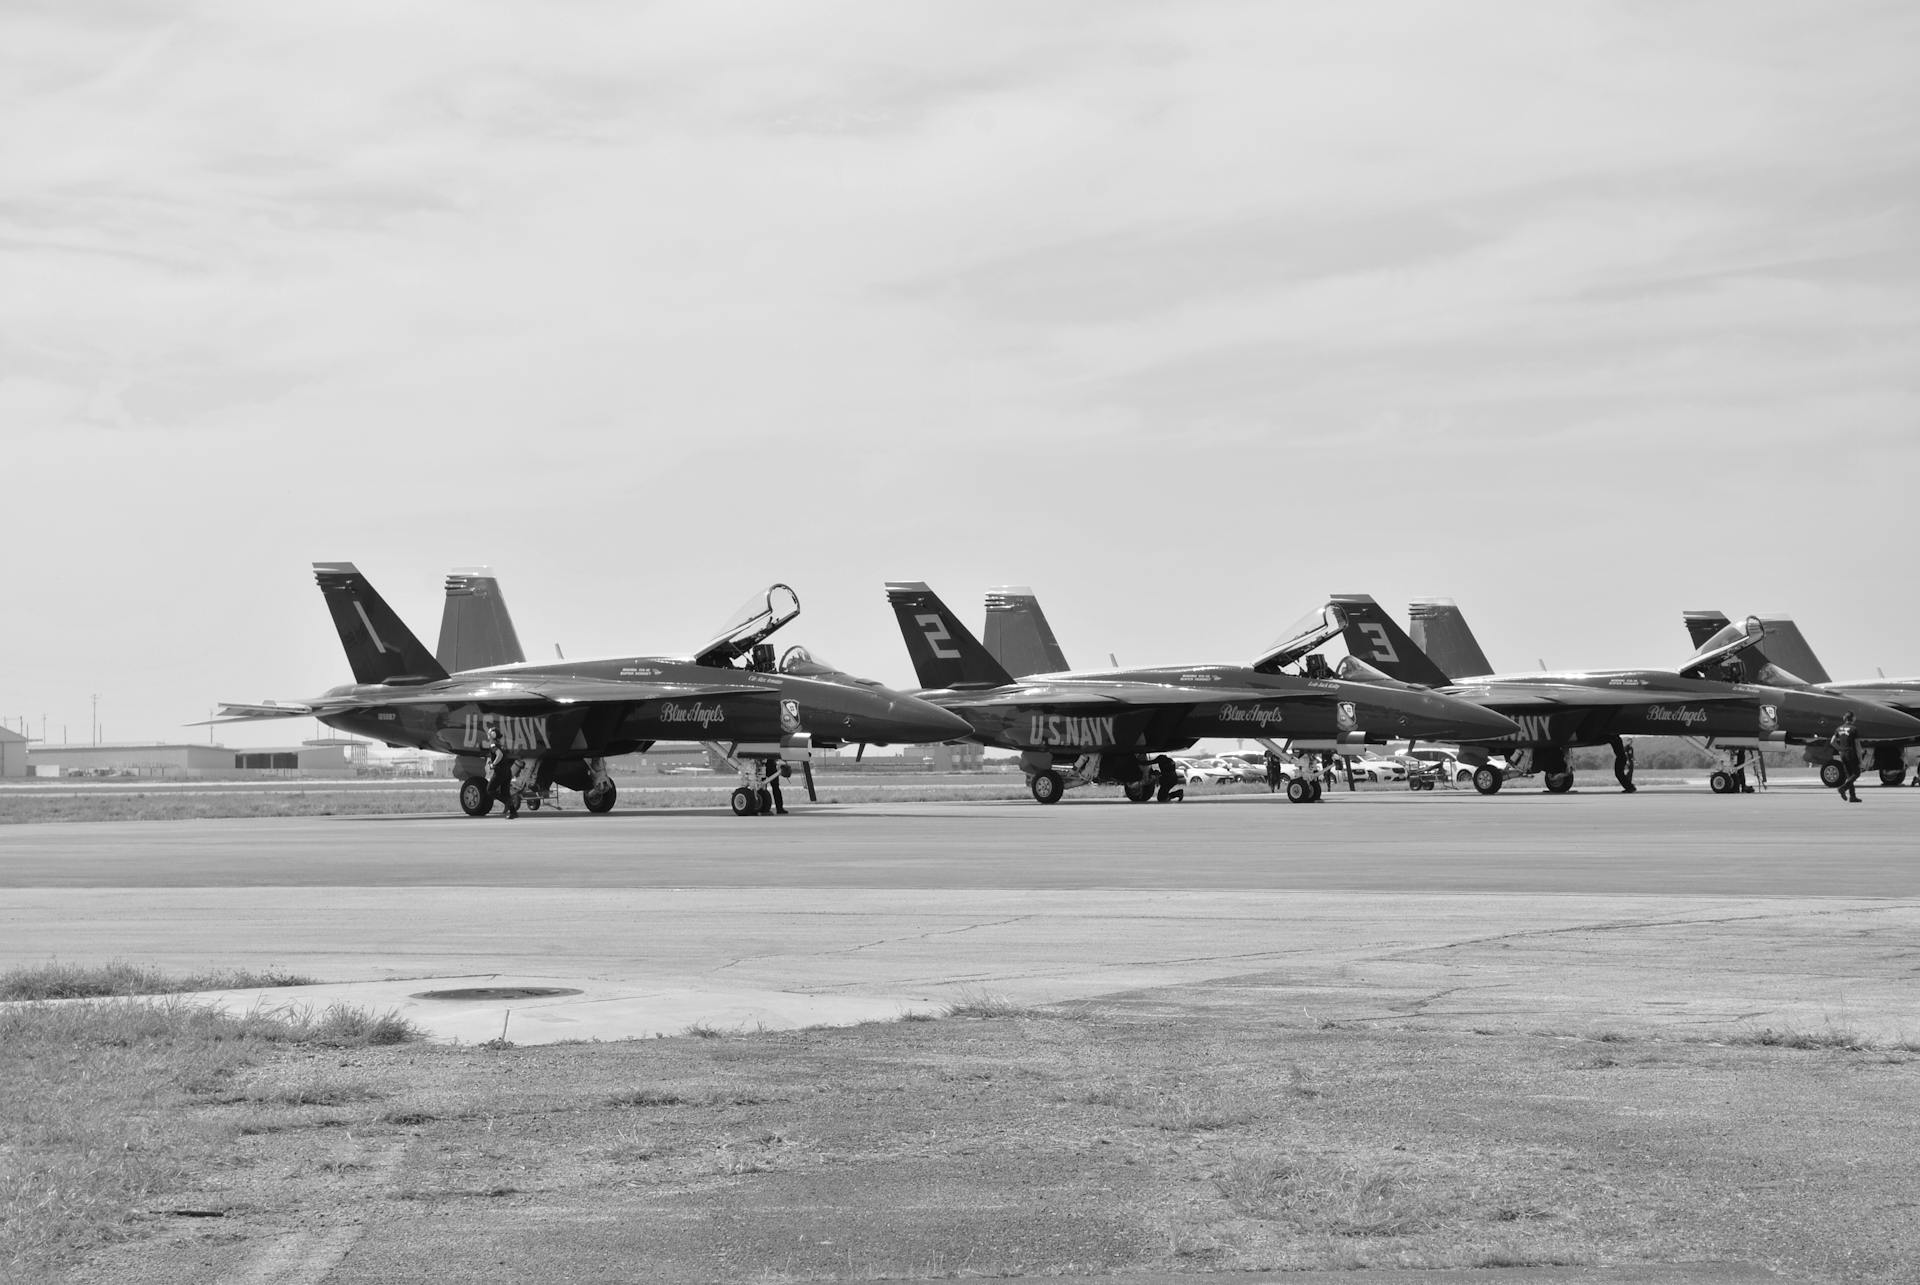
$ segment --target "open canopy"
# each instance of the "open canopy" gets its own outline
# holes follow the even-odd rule
[[[754,647],[800,614],[800,603],[794,591],[785,584],[775,583],[762,592],[751,597],[727,617],[726,621],[707,643],[695,653],[696,662],[704,665],[725,666],[750,653]]]
[[[1347,625],[1346,615],[1337,604],[1328,603],[1310,612],[1292,625],[1256,659],[1252,667],[1259,672],[1273,673],[1299,660],[1342,633]]]
[[[1723,678],[1729,662],[1740,653],[1756,646],[1762,641],[1765,631],[1761,621],[1754,615],[1742,621],[1729,623],[1705,641],[1679,671],[1682,676],[1690,678]]]

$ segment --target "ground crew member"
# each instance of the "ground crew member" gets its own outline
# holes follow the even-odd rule
[[[1633,781],[1635,758],[1633,742],[1620,736],[1615,736],[1610,739],[1614,754],[1613,772],[1623,792],[1629,793],[1636,792],[1636,787]]]
[[[790,771],[790,767],[783,762],[778,765],[777,770],[769,772],[767,778],[775,813],[781,815],[786,815],[780,783],[781,777],[787,775]]]
[[[1848,711],[1830,740],[1837,761],[1841,767],[1842,777],[1836,790],[1845,801],[1854,802],[1860,801],[1855,784],[1861,772],[1861,759],[1852,711]]]
[[[1157,802],[1183,801],[1185,792],[1180,783],[1177,767],[1169,756],[1162,754],[1153,759],[1153,766],[1158,780],[1157,793]]]
[[[1265,779],[1270,792],[1278,792],[1284,784],[1284,776],[1280,755],[1268,749],[1265,753]]]
[[[513,790],[513,761],[507,751],[498,726],[488,727],[487,735],[489,744],[487,761],[489,792],[505,804],[507,819],[517,819],[518,807]]]

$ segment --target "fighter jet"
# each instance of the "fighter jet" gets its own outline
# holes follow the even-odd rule
[[[1760,621],[1749,619],[1713,650],[1699,652],[1679,671],[1636,669],[1494,675],[1452,600],[1430,599],[1413,604],[1413,622],[1437,653],[1431,656],[1368,595],[1337,595],[1330,601],[1345,614],[1348,657],[1338,668],[1342,677],[1439,690],[1508,715],[1521,726],[1517,735],[1462,740],[1462,760],[1476,765],[1473,784],[1483,795],[1498,792],[1507,776],[1541,773],[1549,793],[1565,793],[1574,785],[1566,750],[1578,746],[1612,744],[1619,762],[1625,735],[1663,735],[1701,738],[1722,760],[1709,782],[1715,793],[1740,792],[1748,754],[1830,735],[1849,709],[1848,702],[1818,692],[1730,681],[1726,664],[1764,637]],[[1899,738],[1920,733],[1920,721],[1879,707],[1855,710],[1861,739]],[[1505,770],[1487,761],[1495,752],[1508,757]]]
[[[1336,612],[1317,611],[1248,665],[1201,665],[1033,674],[1017,678],[989,653],[924,582],[897,582],[886,586],[926,700],[965,717],[977,742],[1021,751],[1021,766],[1035,801],[1055,804],[1067,789],[1096,783],[1120,785],[1127,800],[1144,803],[1155,794],[1150,758],[1187,748],[1201,737],[1278,738],[1300,753],[1347,752],[1372,739],[1493,739],[1518,730],[1502,715],[1434,694],[1336,681],[1312,652],[1339,633],[1344,622]],[[1288,798],[1295,803],[1315,801],[1325,787],[1315,774],[1289,783]],[[1283,671],[1297,661],[1305,667],[1300,675]]]
[[[1908,715],[1920,716],[1920,677],[1862,679],[1833,682],[1792,618],[1776,615],[1761,615],[1766,640],[1750,652],[1759,669],[1756,678],[1776,686],[1808,688],[1851,701],[1885,706]],[[1900,786],[1906,778],[1905,746],[1917,743],[1884,741],[1873,744],[1873,767],[1884,786]],[[1706,648],[1731,622],[1719,611],[1686,611],[1683,619],[1697,648]],[[1808,746],[1808,759],[1820,766],[1822,781],[1831,788],[1840,784],[1840,769],[1832,758],[1831,747],[1816,742]]]
[[[555,783],[583,793],[587,810],[603,814],[614,806],[617,790],[605,767],[606,757],[645,750],[658,739],[721,741],[761,771],[784,760],[806,761],[813,746],[935,742],[964,737],[972,729],[963,719],[927,703],[812,663],[809,675],[781,672],[765,639],[800,613],[797,595],[780,583],[755,596],[691,657],[634,656],[532,663],[516,660],[450,670],[421,644],[352,563],[314,563],[314,570],[356,679],[308,701],[223,705],[217,722],[309,716],[342,730],[384,741],[459,756],[462,810],[484,816],[494,803],[478,770],[490,730],[498,729],[511,756],[529,765],[540,788]],[[443,620],[442,649],[455,662],[520,653],[510,622],[478,642],[449,636]],[[764,810],[759,789],[735,790],[732,810],[746,816]]]

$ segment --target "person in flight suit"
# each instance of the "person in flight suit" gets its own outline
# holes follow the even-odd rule
[[[1849,710],[1831,738],[1831,744],[1842,773],[1842,778],[1837,787],[1837,791],[1845,802],[1861,802],[1856,787],[1856,783],[1861,771],[1861,759],[1853,715]]]
[[[490,793],[505,804],[507,819],[517,819],[518,807],[513,790],[513,761],[507,751],[498,726],[487,728],[488,747],[487,766]]]
[[[1637,791],[1633,780],[1635,756],[1633,742],[1629,739],[1617,736],[1611,738],[1614,754],[1614,774],[1623,792],[1631,793]]]

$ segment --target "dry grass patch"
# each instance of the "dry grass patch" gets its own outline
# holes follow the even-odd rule
[[[312,985],[316,979],[278,970],[255,971],[230,969],[197,974],[169,975],[154,966],[115,959],[99,965],[81,965],[51,960],[44,964],[15,968],[0,975],[0,1002],[172,994],[192,992],[290,987]]]
[[[283,1110],[256,1113],[239,1122],[238,1128],[313,1127],[311,1112],[294,1116],[284,1108],[368,1101],[374,1096],[365,1085],[311,1078],[291,1084],[235,1089],[244,1071],[278,1048],[290,1045],[363,1045],[407,1036],[408,1028],[370,1015],[330,1011],[301,1020],[260,1012],[231,1016],[173,998],[123,998],[29,1002],[0,1006],[0,1260],[0,1279],[35,1279],[49,1265],[128,1234],[137,1219],[236,1132],[233,1123],[218,1126],[183,1109],[197,1102]]]

